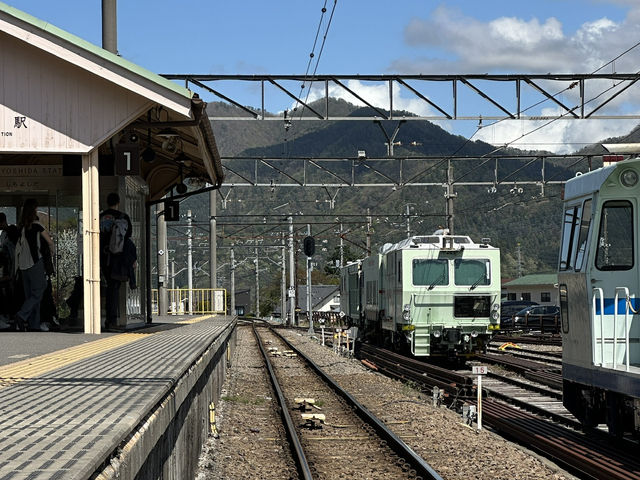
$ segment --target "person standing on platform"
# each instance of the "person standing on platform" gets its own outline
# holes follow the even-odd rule
[[[37,213],[37,203],[35,199],[27,199],[23,206],[20,221],[18,226],[19,234],[15,250],[15,270],[21,275],[25,298],[21,308],[16,314],[18,329],[23,330],[28,329],[32,331],[49,331],[48,326],[40,321],[40,304],[47,285],[45,266],[41,250],[43,241],[48,244],[50,251],[54,250],[53,241],[44,227],[39,223]]]
[[[107,209],[100,214],[100,251],[101,269],[106,285],[106,311],[105,330],[111,330],[117,328],[119,313],[119,293],[122,280],[116,274],[116,279],[113,274],[114,266],[120,263],[120,259],[123,255],[125,241],[132,236],[132,226],[129,216],[125,213],[119,210],[120,198],[117,193],[110,193],[107,197]]]

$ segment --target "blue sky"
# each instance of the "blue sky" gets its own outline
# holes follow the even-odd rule
[[[445,2],[409,0],[338,0],[317,70],[321,74],[454,73],[584,73],[593,71],[640,41],[640,2],[633,0],[540,0],[533,1],[449,0]],[[158,73],[305,74],[324,3],[328,9],[321,28],[324,33],[334,0],[192,0],[188,2],[157,0],[120,1],[118,5],[118,50],[123,57]],[[96,44],[101,45],[101,0],[8,0],[9,4]],[[627,133],[638,121],[561,121],[528,136],[527,141],[536,144],[548,143],[560,152],[610,136]],[[442,124],[446,129],[499,144],[508,142],[537,127],[534,121],[504,122],[478,132],[471,125],[455,122]],[[622,73],[637,72],[640,68],[640,50],[639,46],[607,68]],[[632,93],[610,106],[612,114],[618,111],[640,111],[640,93]],[[245,104],[258,106],[260,100],[252,90],[233,85],[230,92]],[[369,85],[354,85],[370,101],[385,105],[379,91]],[[282,96],[273,96],[269,109],[275,112],[290,107],[290,101]],[[410,99],[401,97],[394,103],[399,107],[425,114]]]

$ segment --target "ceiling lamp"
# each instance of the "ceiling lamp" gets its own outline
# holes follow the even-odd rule
[[[157,135],[166,139],[167,139],[179,136],[178,132],[177,132],[173,129],[169,127],[165,128],[163,128]]]

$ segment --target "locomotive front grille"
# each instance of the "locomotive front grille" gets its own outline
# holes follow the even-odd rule
[[[480,296],[458,296],[454,297],[454,317],[461,317],[472,318],[483,317],[489,317],[491,312],[491,296],[482,295]]]

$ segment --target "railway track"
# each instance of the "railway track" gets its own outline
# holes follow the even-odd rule
[[[562,346],[562,338],[558,335],[552,335],[534,334],[520,335],[510,332],[508,333],[502,333],[495,336],[491,339],[491,344],[495,345],[509,342],[519,344],[549,345],[558,346]]]
[[[580,424],[571,417],[561,404],[561,392],[557,389],[550,389],[525,382],[503,378],[497,374],[483,383],[483,393],[489,396],[483,403],[483,424],[556,462],[571,471],[584,478],[640,480],[640,462],[637,458],[637,445],[613,444],[610,438],[597,432],[586,434],[580,431]],[[375,368],[381,360],[390,359],[380,370],[386,373],[390,371],[395,378],[408,378],[417,383],[422,378],[421,388],[428,390],[434,386],[447,385],[448,402],[455,398],[450,392],[465,392],[464,396],[456,397],[472,405],[476,404],[475,395],[471,395],[475,387],[468,383],[473,380],[468,373],[437,368],[438,379],[429,379],[429,372],[433,366],[423,367],[418,364],[425,363],[386,351],[376,352],[374,347],[367,347],[360,352]],[[543,378],[551,367],[531,360],[510,359],[521,373],[539,374]],[[413,371],[414,375],[408,375],[406,371]],[[458,384],[460,377],[465,378]],[[494,355],[501,358],[505,355]]]
[[[379,420],[375,417],[301,352],[274,331],[263,327],[253,328],[280,405],[280,409],[297,467],[298,478],[305,479],[317,478],[324,479],[357,477],[383,479],[442,479],[437,473]]]
[[[562,360],[561,352],[545,352],[523,349],[517,349],[511,348],[507,350],[501,350],[495,347],[490,347],[486,350],[490,353],[498,355],[510,355],[517,358],[520,358],[554,366],[556,368],[561,368]]]

